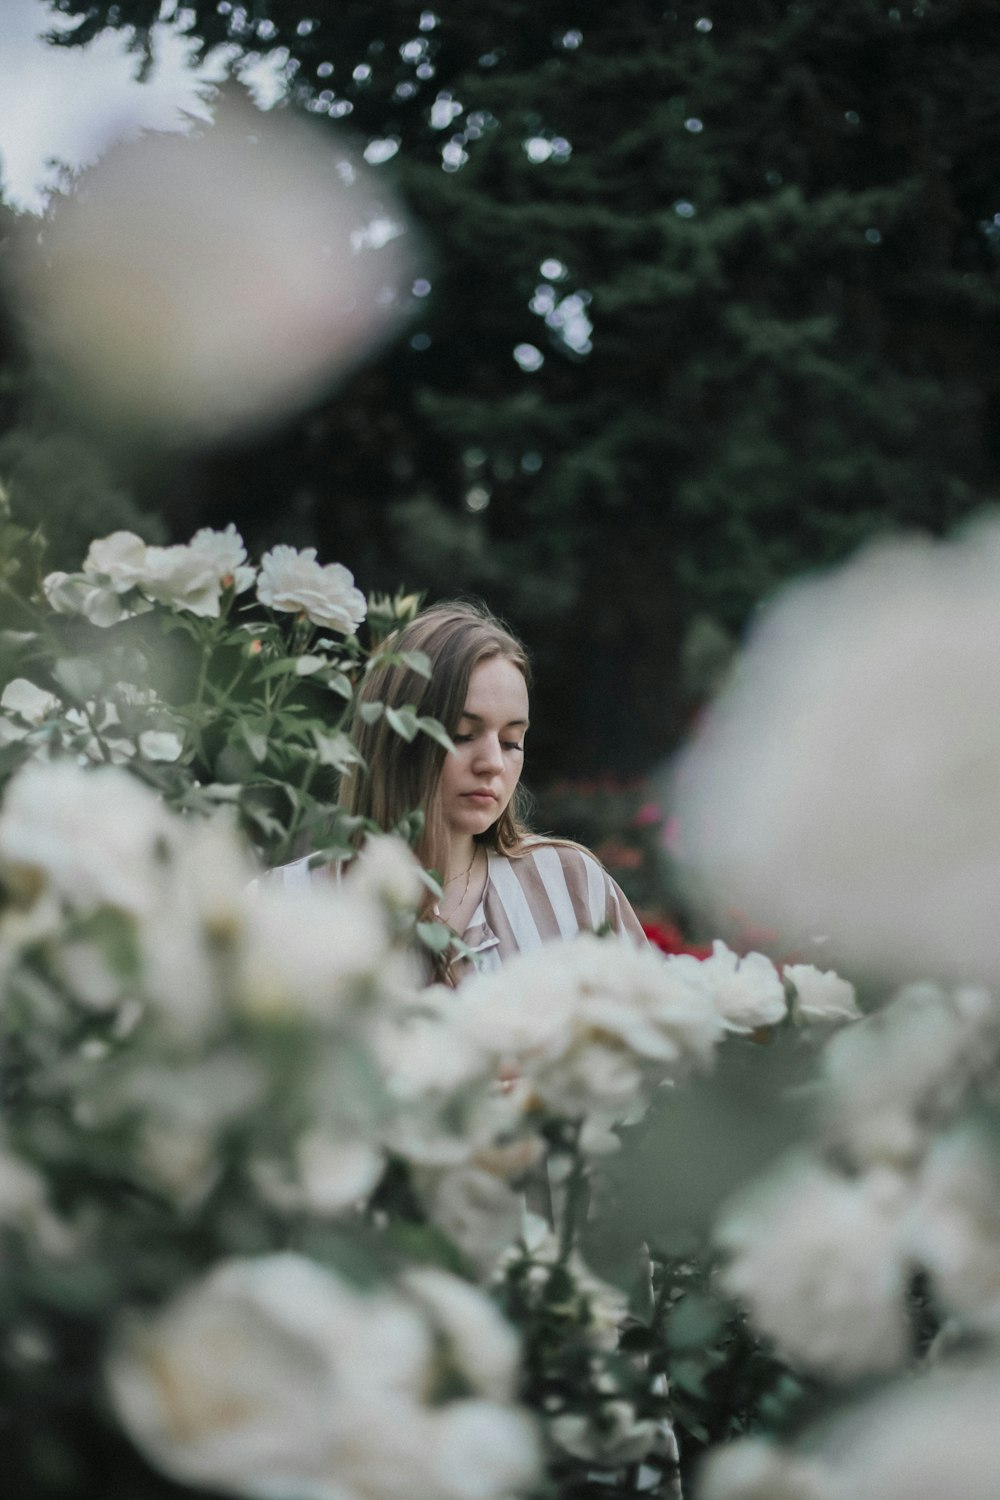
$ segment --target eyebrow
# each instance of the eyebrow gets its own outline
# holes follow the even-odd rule
[[[514,719],[506,723],[503,728],[514,728],[518,727],[526,729],[530,726],[528,719]],[[475,722],[480,723],[484,722],[483,717],[473,712],[463,709],[460,715],[460,718],[468,719]]]

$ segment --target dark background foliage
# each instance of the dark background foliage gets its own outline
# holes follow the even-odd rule
[[[904,524],[939,532],[996,493],[999,463],[997,338],[1000,303],[1000,10],[994,0],[618,0],[311,0],[195,0],[184,8],[204,49],[228,40],[246,52],[288,49],[291,103],[399,150],[383,165],[426,233],[428,294],[401,339],[296,422],[247,442],[116,476],[114,482],[181,540],[197,525],[236,521],[254,548],[283,539],[349,563],[363,586],[482,594],[526,635],[540,663],[532,773],[642,772],[676,743],[705,683],[704,643],[741,630],[758,602],[792,573],[832,562],[881,529]],[[133,29],[140,60],[158,0],[58,0],[57,9],[80,22],[68,41],[83,43],[107,25]],[[37,402],[5,399],[8,426],[38,423]],[[533,345],[543,362],[525,371],[513,351]]]

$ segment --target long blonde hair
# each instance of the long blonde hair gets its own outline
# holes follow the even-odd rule
[[[350,734],[367,768],[355,767],[341,779],[340,806],[388,831],[416,808],[424,813],[424,827],[415,851],[425,867],[444,873],[447,839],[439,801],[439,781],[447,749],[421,732],[409,743],[381,717],[368,724],[360,711],[362,705],[380,702],[391,708],[412,707],[418,715],[436,719],[453,735],[466,703],[470,675],[478,663],[501,656],[517,667],[530,687],[530,664],[523,644],[482,604],[450,600],[427,609],[385,642],[384,653],[422,652],[430,659],[431,673],[429,679],[405,664],[377,661],[358,693]],[[475,840],[508,857],[523,853],[531,834],[524,820],[525,793],[519,785],[510,804],[492,826]]]

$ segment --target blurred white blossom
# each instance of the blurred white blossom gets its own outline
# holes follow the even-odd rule
[[[741,907],[757,922],[777,927],[790,946],[821,931],[851,967],[890,976],[961,974],[985,982],[1000,978],[1000,926],[995,922],[994,893],[1000,883],[1000,528],[993,518],[946,544],[911,538],[874,544],[837,571],[790,587],[765,613],[752,636],[739,669],[680,762],[674,790],[686,848],[717,908]]]
[[[318,562],[315,548],[297,549],[281,544],[263,555],[257,587],[257,595],[261,602],[276,610],[304,615],[313,622],[347,635],[353,634],[364,620],[367,606],[364,596],[354,585],[353,575],[340,563],[322,565]]]
[[[753,1321],[793,1363],[840,1380],[893,1368],[903,1360],[909,1346],[903,1299],[909,1272],[903,1237],[904,1218],[909,1206],[910,1188],[907,1178],[884,1166],[852,1179],[803,1154],[783,1163],[724,1207],[714,1237],[729,1258],[722,1277],[727,1289],[747,1306]]]
[[[825,1139],[860,1164],[888,1162],[908,1167],[921,1157],[935,1128],[949,1121],[964,1100],[971,1082],[995,1072],[1000,1038],[1000,1008],[988,992],[968,986],[947,993],[935,985],[906,985],[879,1011],[833,1036],[821,1054],[822,1084],[819,1100]]]
[[[215,122],[184,135],[158,134],[112,148],[50,215],[42,235],[24,235],[18,248],[19,287],[31,305],[31,331],[40,353],[64,372],[81,403],[115,422],[187,437],[209,437],[284,416],[365,352],[401,318],[400,287],[409,285],[406,220],[348,147],[289,111],[260,112],[230,97],[217,106]]]
[[[699,964],[689,971],[671,965],[650,948],[640,949],[619,941],[587,936],[515,956],[501,970],[475,975],[464,983],[458,1020],[462,1031],[487,1053],[522,1076],[538,1099],[555,1113],[575,1119],[594,1113],[619,1120],[631,1113],[651,1086],[709,1065],[723,1029],[708,985],[700,976]]]
[[[701,1466],[696,1494],[698,1500],[847,1500],[834,1475],[821,1462],[797,1455],[763,1438],[746,1438],[712,1449]]]
[[[936,1302],[948,1313],[958,1317],[964,1325],[1000,1333],[1000,1157],[995,1140],[969,1123],[938,1137],[924,1160],[910,1216],[908,1241],[912,1257],[930,1276]]]
[[[136,1316],[122,1325],[107,1362],[108,1381],[115,1410],[132,1438],[155,1465],[176,1479],[239,1496],[331,1495],[395,1500],[407,1494],[439,1500],[498,1500],[536,1477],[538,1452],[532,1421],[512,1403],[516,1352],[495,1311],[469,1286],[449,1287],[446,1273],[417,1272],[411,1297],[389,1289],[363,1295],[332,1273],[295,1254],[226,1262],[152,1318]],[[474,1395],[430,1406],[435,1368],[443,1358],[461,1371]],[[471,1357],[470,1341],[483,1341],[484,1361]]]
[[[0,697],[0,707],[17,716],[25,725],[38,726],[50,715],[60,712],[62,708],[60,700],[51,693],[24,678],[14,678],[7,682]]]
[[[854,986],[833,971],[822,971],[809,963],[783,966],[784,979],[792,985],[795,992],[791,1004],[792,1015],[797,1022],[809,1024],[839,1024],[861,1018]]]
[[[85,909],[105,903],[133,913],[150,909],[156,898],[160,865],[175,826],[169,814],[156,797],[125,772],[112,767],[83,770],[67,762],[48,765],[28,764],[9,783],[0,816],[0,864],[9,882],[48,884],[63,900]]]

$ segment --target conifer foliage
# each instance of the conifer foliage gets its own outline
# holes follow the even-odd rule
[[[580,764],[647,759],[669,742],[684,707],[665,688],[691,620],[706,615],[737,630],[760,598],[801,567],[831,562],[889,523],[943,530],[995,491],[1000,211],[994,168],[1000,146],[1000,13],[992,0],[623,0],[381,0],[255,0],[242,5],[194,0],[183,11],[203,49],[231,41],[247,54],[286,49],[290,100],[359,132],[373,164],[399,182],[432,246],[418,315],[398,344],[292,433],[214,464],[219,504],[262,542],[293,510],[305,540],[344,554],[388,588],[403,575],[436,591],[485,590],[562,664],[560,718],[588,730]],[[107,24],[133,29],[138,51],[149,43],[158,0],[59,0],[58,9],[80,22],[68,40],[85,41]],[[597,702],[609,727],[618,703],[644,704],[625,729],[594,731]]]

